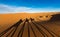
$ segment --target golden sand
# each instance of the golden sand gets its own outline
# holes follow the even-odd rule
[[[51,14],[52,15],[57,13],[17,13],[13,14],[0,14],[0,24],[4,24],[8,23],[6,24],[11,23],[18,21],[18,20],[28,18],[28,19],[33,18],[38,20],[38,18],[42,20],[47,20],[51,18]],[[43,18],[39,18],[39,16],[43,16]],[[45,18],[45,16],[50,16],[47,18]]]

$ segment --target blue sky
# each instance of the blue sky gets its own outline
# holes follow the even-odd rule
[[[0,0],[0,13],[9,13],[22,12],[56,12],[54,11],[59,12],[60,12],[60,0]]]

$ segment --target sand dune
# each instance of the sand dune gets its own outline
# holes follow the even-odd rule
[[[0,24],[6,24],[7,22],[7,24],[16,22],[17,21],[20,19],[22,19],[29,18],[27,19],[31,18],[33,18],[36,19],[40,17],[38,16],[49,16],[49,18],[40,18],[41,20],[45,19],[45,20],[50,18],[50,15],[57,14],[56,12],[54,13],[21,13],[9,14],[0,14]]]
[[[41,22],[41,21],[47,21],[47,20],[51,20],[52,17],[53,17],[52,15],[55,15],[55,14],[60,14],[60,13],[16,13],[16,14],[0,14],[0,33],[13,25],[14,23],[18,22],[21,18],[22,20],[26,20],[26,17],[27,19],[33,18],[37,22],[37,24],[39,24],[39,22]],[[45,22],[44,23],[42,23],[44,26],[48,27],[50,30],[49,31],[51,30],[60,36],[60,34],[58,33],[60,30],[59,29],[60,26],[58,26],[57,24],[60,24],[60,23],[59,23],[60,21],[58,22],[55,21],[55,22],[52,22],[52,21],[51,22],[46,22],[46,23]],[[35,29],[34,31],[38,31],[35,33],[36,34],[36,36],[42,37],[39,35],[38,34],[40,34],[38,30],[36,27],[34,27],[35,25],[32,24],[32,23],[29,23],[32,24],[32,27]],[[28,32],[26,33],[26,30],[28,30],[28,28],[27,28],[29,24],[28,24],[27,23],[25,24],[26,26],[24,30],[25,30],[23,35],[23,37],[28,35],[25,35],[25,33],[28,34]],[[51,35],[49,35],[49,33],[45,29],[43,29],[43,27],[41,28],[45,33],[47,33],[48,35],[51,36]],[[32,30],[30,28],[31,34],[32,34],[31,37],[32,37],[33,34],[32,34]],[[21,29],[19,28],[17,31],[18,32],[18,30]],[[56,18],[54,17],[53,19]],[[38,26],[40,28],[40,26]],[[19,26],[22,27],[22,26]],[[51,29],[51,28],[53,28]],[[38,22],[37,22],[38,21]],[[40,23],[41,24],[41,23]],[[57,29],[57,30],[56,30]],[[45,31],[44,30],[45,30]],[[55,30],[55,31],[54,30]],[[58,31],[58,32],[57,31]]]

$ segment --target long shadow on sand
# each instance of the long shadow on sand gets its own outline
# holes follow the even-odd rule
[[[53,35],[55,35],[58,37],[60,36],[56,35],[57,34],[55,33],[42,25],[42,22],[38,21],[40,22],[37,22],[33,19],[32,18],[28,19],[26,18],[24,23],[22,27],[17,36],[17,37],[22,37],[24,32],[25,23],[27,22],[28,24],[28,37],[30,37],[30,27],[34,35],[34,37],[38,37],[37,36],[34,31],[33,29],[34,29],[32,26],[32,25],[36,27],[39,32],[40,33],[44,36],[42,37],[48,37],[48,34],[47,34],[40,28],[41,27],[45,29],[49,34],[51,34],[52,37],[56,37]],[[0,37],[1,37],[9,31],[11,30],[11,32],[5,37],[9,37],[9,36],[13,30],[13,32],[11,36],[12,37],[13,37],[13,36],[15,33],[19,25],[23,22],[21,18],[19,21],[12,26],[0,33]],[[60,21],[60,14],[54,14],[56,15],[51,15],[53,16],[49,21],[49,22]],[[39,28],[38,25],[41,26]],[[10,29],[15,28],[12,30]],[[47,20],[46,22],[48,22]],[[30,21],[32,22],[29,22]],[[34,22],[33,23],[33,21],[34,21]],[[45,22],[45,21],[44,20],[44,22]],[[31,25],[31,23],[32,23],[32,24]],[[20,35],[21,33],[21,36]]]

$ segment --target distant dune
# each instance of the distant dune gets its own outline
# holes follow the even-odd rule
[[[32,18],[39,20],[36,18],[39,18],[39,16],[43,16],[46,17],[44,16],[49,16],[48,18],[42,18],[44,17],[40,18],[41,20],[45,20],[50,18],[51,15],[58,14],[60,14],[60,13],[54,12],[56,13],[52,12],[50,13],[21,13],[9,14],[0,14],[0,24],[5,24],[14,23],[20,19],[22,19],[29,18],[27,19]]]

